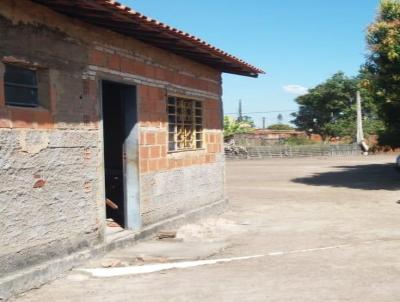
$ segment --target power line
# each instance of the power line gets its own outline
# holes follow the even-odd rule
[[[242,113],[243,115],[254,114],[263,114],[272,113],[289,112],[297,112],[298,110],[296,109],[294,110],[280,110],[272,111],[256,112],[248,112]],[[236,115],[239,113],[226,113],[224,114],[231,115]]]

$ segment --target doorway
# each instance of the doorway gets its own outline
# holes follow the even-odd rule
[[[103,125],[104,157],[105,182],[106,208],[106,217],[112,220],[124,228],[131,229],[140,229],[139,192],[138,155],[138,140],[137,109],[136,86],[127,85],[108,81],[102,81],[102,103]]]

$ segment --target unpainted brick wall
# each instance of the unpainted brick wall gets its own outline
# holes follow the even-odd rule
[[[224,161],[222,154],[221,75],[218,71],[145,44],[139,41],[62,16],[43,7],[26,0],[2,0],[0,4],[0,61],[20,61],[49,69],[50,77],[49,87],[50,104],[48,108],[30,109],[5,106],[2,78],[4,67],[0,62],[0,213],[0,241],[4,245],[0,252],[0,274],[9,272],[95,244],[102,240],[105,214],[104,199],[100,102],[101,80],[105,79],[135,85],[138,89],[138,109],[140,126],[139,155],[142,225],[147,225],[212,202],[223,199]],[[203,102],[204,115],[205,149],[179,153],[167,153],[167,132],[166,97],[171,94],[194,98]]]
[[[104,201],[99,200],[99,150],[98,107],[97,100],[92,97],[88,81],[82,79],[88,64],[88,45],[70,38],[66,33],[31,20],[31,16],[41,17],[42,9],[28,1],[5,1],[0,2],[0,159],[0,276],[55,257],[61,257],[79,249],[101,242],[104,222]],[[5,106],[3,83],[4,63],[15,62],[48,69],[50,79],[48,85],[50,100],[49,106],[45,108],[28,108]]]

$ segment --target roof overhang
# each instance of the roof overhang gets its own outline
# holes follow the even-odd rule
[[[57,12],[82,21],[88,23],[114,31],[124,35],[130,36],[146,43],[171,52],[181,56],[211,67],[222,72],[246,76],[255,77],[265,72],[219,49],[196,37],[143,15],[117,2],[110,0],[30,0],[43,5]]]

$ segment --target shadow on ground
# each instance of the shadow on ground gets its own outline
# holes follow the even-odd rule
[[[292,182],[316,186],[344,187],[348,188],[368,190],[400,190],[400,173],[395,170],[393,164],[371,164],[367,165],[345,166],[336,166],[332,167],[339,170],[335,171],[322,173],[317,173],[309,177],[297,178],[293,179]]]

